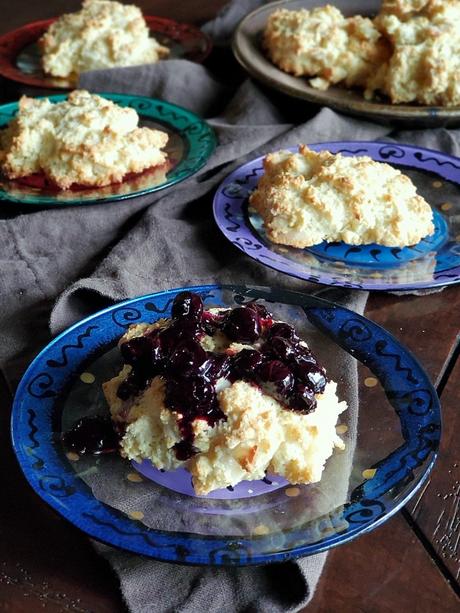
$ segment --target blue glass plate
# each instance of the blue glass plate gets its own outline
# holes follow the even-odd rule
[[[339,397],[349,399],[350,409],[342,415],[338,430],[344,437],[347,448],[328,459],[321,483],[307,486],[286,486],[253,498],[218,500],[184,495],[152,482],[143,480],[129,462],[116,455],[79,457],[64,450],[60,435],[82,416],[107,413],[100,384],[118,372],[120,364],[116,342],[130,324],[143,321],[151,322],[170,314],[171,304],[179,289],[158,293],[119,303],[76,324],[52,341],[33,361],[17,389],[12,416],[13,446],[24,474],[39,496],[77,527],[100,541],[160,560],[203,565],[245,565],[275,562],[313,554],[346,542],[378,526],[398,511],[424,482],[437,456],[441,427],[439,400],[425,372],[408,350],[382,328],[354,312],[324,300],[295,292],[266,288],[210,285],[192,288],[201,294],[207,305],[233,306],[255,298],[265,302],[276,317],[292,322],[310,344],[339,386]],[[350,385],[355,371],[359,382],[360,407],[358,412],[352,401],[358,397],[357,385]],[[350,361],[350,377],[343,377],[343,360]],[[330,355],[343,357],[334,368]],[[109,506],[107,489],[109,483],[111,491]]]
[[[140,196],[166,188],[182,181],[197,172],[207,161],[215,149],[216,139],[213,129],[202,119],[190,111],[166,101],[140,96],[104,93],[99,95],[113,101],[120,106],[134,108],[140,117],[139,125],[162,130],[168,133],[169,140],[165,148],[168,154],[168,166],[154,169],[126,178],[123,182],[99,188],[59,190],[47,184],[43,178],[27,180],[8,180],[0,174],[0,199],[17,203],[42,206],[47,205],[73,205],[94,204],[127,199]],[[0,129],[4,128],[16,114],[18,109],[18,103],[11,103],[0,106]],[[47,97],[53,102],[58,102],[66,99],[67,95],[55,95]]]

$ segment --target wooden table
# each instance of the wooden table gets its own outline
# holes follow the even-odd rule
[[[460,611],[460,458],[457,429],[460,425],[459,356],[460,287],[421,297],[371,296],[366,311],[367,316],[385,327],[410,348],[424,365],[441,397],[443,407],[444,433],[441,455],[428,482],[406,508],[377,530],[330,552],[314,598],[308,609],[309,613],[350,612],[380,613],[425,612],[435,613]],[[115,612],[124,610],[116,579],[108,566],[94,551],[86,538],[42,502],[25,482],[12,452],[9,440],[9,409],[11,400],[5,381],[0,381],[2,404],[0,431],[3,484],[3,493],[0,514],[0,610],[15,613],[74,611]],[[195,0],[191,2],[172,2],[168,0],[144,0],[138,3],[146,13],[167,16],[197,24],[213,16],[225,2],[221,0]],[[3,5],[0,32],[5,32],[26,22],[55,15],[62,10],[63,3],[58,0],[16,0]],[[79,0],[66,0],[66,11],[78,8]],[[236,76],[239,68],[233,63],[232,70]]]

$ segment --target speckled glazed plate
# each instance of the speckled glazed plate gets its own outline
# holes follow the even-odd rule
[[[120,106],[134,108],[140,117],[139,125],[162,130],[168,133],[169,140],[165,148],[168,155],[168,162],[163,166],[153,168],[143,173],[127,176],[123,182],[100,188],[71,188],[67,190],[60,190],[48,184],[44,176],[33,176],[20,180],[9,180],[0,174],[0,200],[40,206],[49,205],[77,205],[101,203],[132,198],[163,189],[180,182],[197,172],[207,161],[215,148],[216,142],[214,131],[206,122],[190,111],[181,107],[161,100],[139,96],[105,93],[100,95],[113,101]],[[11,103],[0,106],[0,129],[4,128],[16,114],[18,109],[18,103]],[[55,95],[48,98],[53,102],[58,102],[66,99],[67,95]]]
[[[236,491],[225,497],[196,497],[193,492],[181,493],[172,480],[156,481],[117,455],[79,456],[63,448],[61,434],[83,416],[108,414],[100,384],[119,371],[120,360],[116,342],[130,324],[169,316],[173,299],[180,289],[157,293],[120,303],[81,321],[53,340],[33,361],[17,389],[12,416],[12,439],[17,458],[27,479],[39,496],[69,521],[95,539],[153,558],[181,563],[236,566],[275,562],[313,554],[343,543],[378,526],[399,510],[424,482],[435,460],[440,440],[440,408],[436,393],[421,366],[399,342],[382,328],[354,312],[324,300],[299,293],[265,288],[214,285],[189,288],[200,293],[207,306],[234,306],[254,298],[266,305],[276,318],[292,323],[328,370],[329,376],[338,382],[338,395],[350,403],[337,428],[347,446],[328,460],[320,484],[293,487],[276,481],[273,476],[260,487],[251,487],[242,496]]]
[[[248,207],[248,196],[256,186],[263,171],[263,157],[252,160],[231,173],[218,188],[214,200],[214,216],[222,232],[240,250],[265,265],[295,277],[318,283],[358,289],[389,291],[404,291],[438,287],[458,283],[460,278],[460,159],[440,152],[412,146],[380,142],[351,141],[313,144],[309,145],[315,151],[324,150],[349,156],[366,155],[377,161],[388,163],[399,168],[413,180],[419,192],[433,208],[435,232],[413,247],[403,248],[389,248],[377,245],[351,246],[344,243],[322,243],[311,248],[299,249],[274,244],[266,237],[261,217]]]
[[[37,42],[44,32],[56,20],[55,18],[35,22],[23,26],[15,30],[0,36],[0,75],[4,77],[23,84],[50,89],[70,89],[76,86],[75,80],[51,77],[43,73],[40,62],[40,54]],[[151,16],[144,16],[152,36],[161,44],[169,48],[170,52],[169,58],[174,59],[182,58],[201,63],[207,57],[211,50],[212,44],[208,36],[192,25],[180,23],[170,19]]]
[[[269,15],[278,8],[294,9],[305,8],[309,9],[328,4],[332,4],[337,7],[347,16],[359,14],[366,16],[376,15],[381,5],[381,0],[299,0],[284,0],[265,5],[251,13],[241,21],[234,36],[233,50],[237,59],[250,75],[269,86],[291,96],[362,118],[368,118],[386,123],[399,122],[412,126],[429,127],[444,125],[460,125],[460,107],[431,107],[419,105],[400,104],[396,105],[383,98],[381,100],[367,101],[361,91],[334,86],[325,91],[321,91],[310,86],[307,79],[288,74],[273,65],[263,52],[261,43],[262,33]]]

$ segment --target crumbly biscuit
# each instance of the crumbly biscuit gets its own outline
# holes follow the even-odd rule
[[[460,2],[456,0],[429,0],[417,11],[405,13],[396,11],[390,14],[384,12],[375,19],[375,24],[393,45],[393,53],[391,57],[367,83],[366,97],[371,98],[377,89],[390,97],[393,103],[405,103],[416,102],[428,105],[452,106],[460,104],[460,87],[457,76],[460,69]]]
[[[383,0],[379,14],[390,14],[395,15],[401,18],[411,15],[420,11],[426,7],[430,0]]]
[[[417,195],[415,187],[410,179],[392,166],[374,161],[368,157],[360,156],[346,157],[339,154],[334,155],[326,151],[314,152],[304,145],[300,145],[299,154],[282,151],[269,154],[264,161],[264,173],[256,189],[250,196],[250,204],[262,216],[268,237],[276,243],[302,248],[318,244],[325,240],[329,242],[341,241],[354,245],[375,243],[387,246],[402,247],[415,244],[434,231],[431,208],[421,196]]]
[[[457,76],[460,69],[460,0],[384,0],[379,15],[373,20],[358,16],[345,18],[338,9],[329,5],[309,10],[303,9],[296,11],[279,9],[270,15],[264,33],[264,45],[272,62],[285,71],[294,75],[311,77],[310,85],[323,90],[336,83],[350,87],[363,87],[366,99],[372,99],[378,91],[388,96],[393,103],[407,103],[416,102],[427,105],[453,106],[460,105],[460,84]]]
[[[363,85],[378,65],[388,57],[388,47],[370,19],[358,16],[346,19],[338,9],[329,5],[309,10],[304,9],[296,10],[278,9],[270,15],[264,33],[264,45],[271,60],[283,70],[298,76],[314,77],[311,83],[314,87],[325,89],[331,84],[341,82],[348,86]]]
[[[108,100],[81,90],[71,92],[66,101],[54,104],[47,99],[21,98],[17,115],[0,135],[0,167],[8,178],[13,179],[41,172],[51,181],[61,188],[66,189],[75,184],[87,186],[102,186],[121,181],[126,174],[139,172],[165,163],[166,153],[160,150],[168,142],[168,135],[160,131],[138,126],[138,115],[134,109],[121,107]]]
[[[158,44],[156,40],[149,37],[149,30],[139,8],[133,5],[127,5],[107,0],[85,0],[79,12],[63,15],[53,23],[38,42],[42,53],[42,65],[45,72],[56,77],[64,77],[75,76],[84,71],[122,66],[140,65],[155,62],[169,54],[169,50]]]
[[[192,475],[194,488],[197,494],[204,495],[216,489],[235,485],[243,480],[253,480],[263,478],[267,470],[286,477],[292,484],[319,482],[326,461],[336,447],[343,449],[344,445],[335,429],[338,417],[347,407],[346,403],[338,401],[335,382],[329,380],[322,394],[316,394],[317,408],[308,414],[303,414],[284,408],[279,402],[256,385],[243,380],[232,382],[223,379],[218,385],[218,403],[226,418],[212,425],[198,418],[193,421],[194,438],[193,445],[199,451],[186,462],[178,460],[173,448],[181,439],[178,423],[181,415],[165,406],[165,384],[161,377],[155,377],[141,393],[125,402],[117,396],[118,387],[132,370],[126,364],[119,375],[104,383],[103,390],[115,423],[124,424],[126,428],[120,445],[123,457],[140,462],[147,458],[159,469],[171,470],[185,465]],[[214,343],[214,337],[206,336],[200,343],[209,350],[236,353],[246,346],[220,338]],[[136,328],[127,331],[121,342],[149,332],[151,328]]]

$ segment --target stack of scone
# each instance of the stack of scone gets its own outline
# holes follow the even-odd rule
[[[359,16],[345,18],[337,8],[328,5],[310,10],[301,9],[296,11],[279,9],[270,15],[264,33],[264,45],[272,62],[285,71],[298,76],[310,77],[310,84],[319,89],[326,89],[332,84],[340,83],[348,87],[358,87],[365,90],[365,96],[370,99],[378,92],[387,95],[393,103],[416,102],[428,105],[454,106],[460,104],[460,87],[457,76],[460,66],[460,0],[384,0],[379,15],[373,20]]]

